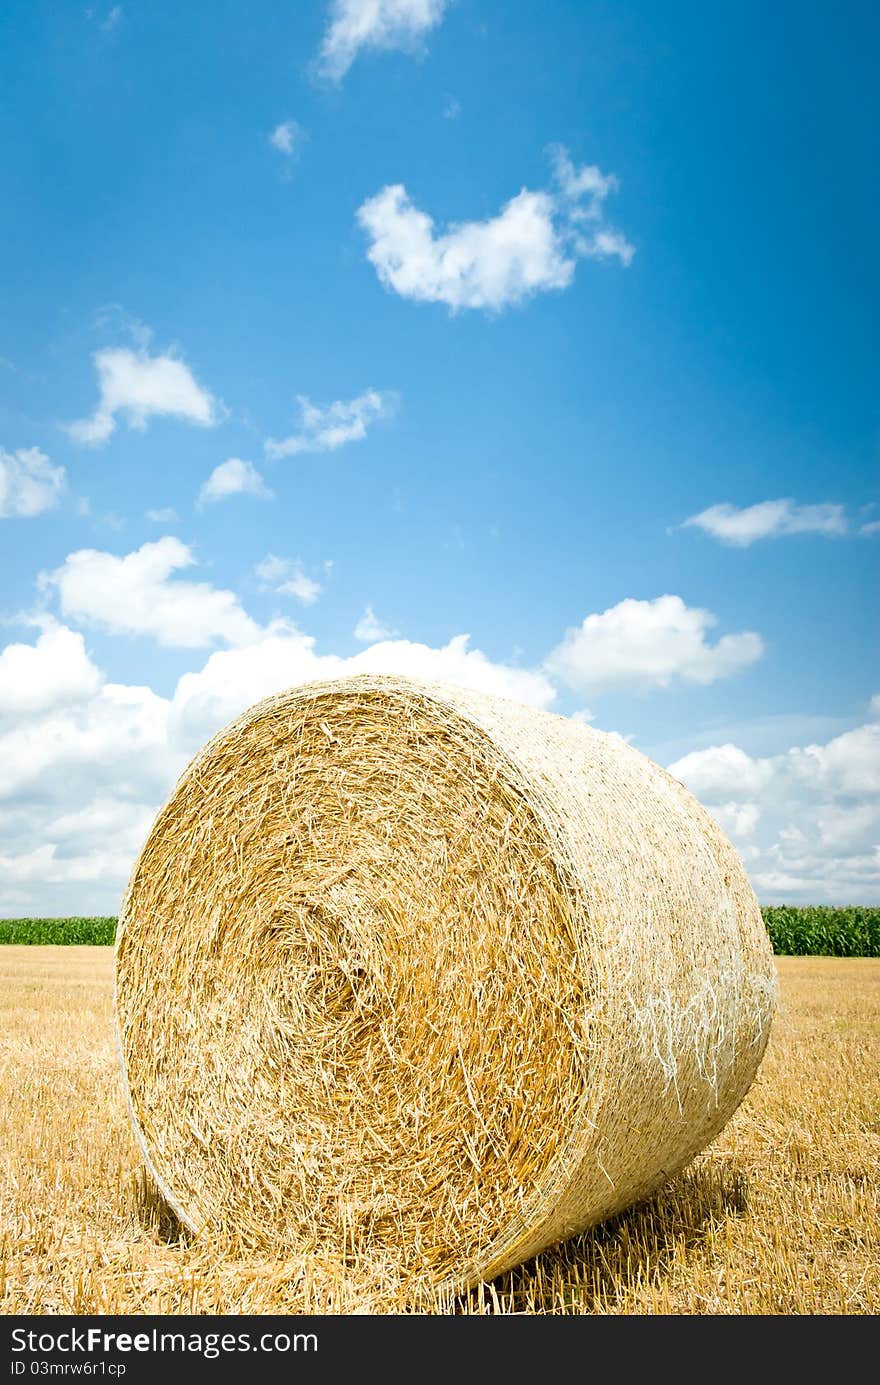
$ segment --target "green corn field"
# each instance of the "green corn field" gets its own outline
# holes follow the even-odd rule
[[[784,906],[765,906],[762,911],[774,950],[778,955],[804,955],[850,957],[880,957],[880,907],[844,907],[818,906],[798,907]],[[114,916],[41,919],[16,919],[0,920],[0,943],[35,944],[107,945],[113,944],[117,920]]]

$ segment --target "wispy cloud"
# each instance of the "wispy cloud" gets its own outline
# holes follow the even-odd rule
[[[291,595],[305,605],[313,605],[323,590],[323,585],[308,576],[299,560],[289,560],[270,553],[255,567],[255,573],[263,588],[280,594]]]
[[[103,13],[98,9],[93,7],[87,7],[84,12],[86,19],[97,25],[97,28],[103,32],[111,32],[118,26],[123,16],[123,6],[118,4]]]
[[[291,118],[280,123],[269,133],[268,140],[271,146],[288,159],[294,159],[299,157],[306,134],[302,126],[296,121]]]
[[[348,443],[363,440],[373,422],[389,418],[396,408],[397,396],[391,392],[369,389],[359,396],[348,401],[338,400],[325,405],[314,404],[306,395],[297,396],[300,410],[300,426],[298,431],[281,440],[269,438],[264,445],[269,457],[280,458],[301,453],[317,453],[333,451]]]
[[[369,644],[394,638],[399,632],[383,624],[377,617],[372,607],[368,605],[364,610],[354,628],[354,638],[360,642]]]
[[[0,447],[0,518],[19,517],[34,517],[56,506],[66,487],[65,467],[53,465],[46,454],[36,447],[7,452]]]
[[[266,485],[261,475],[254,465],[249,461],[233,457],[216,466],[200,489],[197,502],[200,507],[236,495],[246,495],[256,498],[266,500],[273,498],[273,493]]]
[[[791,497],[761,502],[742,509],[727,502],[715,505],[685,520],[682,527],[698,527],[721,542],[733,547],[747,547],[758,540],[802,533],[814,533],[830,536],[844,535],[848,529],[844,506],[834,503],[799,506]]]
[[[425,35],[442,21],[449,0],[332,0],[330,8],[330,23],[323,39],[317,63],[318,72],[332,81],[340,82],[363,49],[417,52],[422,47]]]

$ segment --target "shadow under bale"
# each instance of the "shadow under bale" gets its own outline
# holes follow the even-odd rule
[[[748,1207],[749,1184],[745,1173],[730,1164],[708,1163],[680,1174],[651,1199],[570,1240],[456,1299],[452,1312],[477,1313],[603,1313],[624,1311],[628,1295],[651,1285],[659,1289],[676,1264],[703,1252],[714,1231],[730,1217],[743,1217]]]
[[[134,1178],[134,1197],[137,1216],[142,1227],[149,1233],[168,1245],[189,1244],[193,1235],[181,1222],[146,1168],[140,1168]]]

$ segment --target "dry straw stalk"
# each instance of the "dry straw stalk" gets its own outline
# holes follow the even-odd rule
[[[124,900],[117,947],[117,1027],[132,1116],[149,1168],[186,1227],[246,1247],[278,1247],[342,1265],[381,1293],[442,1283],[451,1290],[486,1279],[647,1195],[677,1172],[720,1131],[753,1082],[769,1033],[776,991],[771,952],[753,892],[737,855],[714,821],[678,782],[619,738],[494,697],[391,677],[367,676],[301,687],[257,704],[205,746],[182,777],[145,844]]]

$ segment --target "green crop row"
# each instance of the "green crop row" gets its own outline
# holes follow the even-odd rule
[[[32,918],[0,920],[0,943],[31,944],[107,945],[113,944],[117,921],[115,917],[71,917],[42,919]]]
[[[773,906],[763,908],[762,912],[776,954],[878,957],[880,953],[880,907],[852,907],[842,908],[815,906],[806,907]],[[116,919],[112,917],[33,919],[0,920],[0,943],[39,944],[73,944],[110,945],[114,940]]]
[[[763,908],[762,912],[775,952],[784,955],[815,955],[849,957],[880,957],[880,907],[803,907],[775,906]]]

